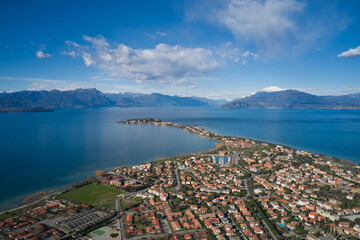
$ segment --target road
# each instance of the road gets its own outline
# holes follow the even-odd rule
[[[248,178],[246,179],[244,179],[244,185],[247,192],[246,197],[251,197],[252,195],[250,184],[250,179]]]
[[[129,197],[135,197],[133,196],[140,192],[144,192],[148,190],[148,188],[135,192],[133,192],[127,193],[121,196],[116,198],[115,201],[115,207],[116,215],[113,220],[118,219],[118,225],[119,231],[121,234],[121,239],[125,239],[124,236],[122,222],[121,202],[121,199]]]
[[[237,152],[233,151],[233,164],[237,166],[239,163],[239,154]]]
[[[245,188],[247,192],[246,197],[251,197],[252,195],[250,180],[252,177],[253,176],[252,173],[242,167],[238,166],[237,166],[241,171],[246,173],[250,174],[250,177],[243,180]]]
[[[118,197],[120,198],[116,198],[115,201],[115,210],[117,214],[120,214],[121,210],[121,201],[122,197]]]
[[[252,197],[253,193],[252,195],[250,180],[252,178],[252,174],[250,173],[251,174],[249,178],[244,179],[244,184],[247,192],[246,197]],[[273,239],[276,240],[277,240],[277,238],[270,229],[264,220],[261,220],[261,221],[263,224],[268,230],[268,231]],[[242,170],[249,173],[246,169],[245,171],[242,167],[238,167]]]
[[[247,240],[247,238],[242,231],[243,230],[240,230],[235,222],[231,216],[230,214],[229,216],[230,218],[233,223],[232,225],[234,225],[237,230],[241,235],[240,237],[242,237],[242,239]]]
[[[243,167],[239,166],[237,166],[238,168],[244,172],[252,175],[252,173],[248,170]]]
[[[180,181],[180,179],[178,171],[178,167],[179,166],[175,165],[175,173],[177,181],[177,185],[175,189],[177,190],[175,191],[181,191],[182,187]]]
[[[278,239],[273,233],[268,226],[264,220],[262,219],[261,221],[262,223],[267,229],[273,239],[276,240]]]

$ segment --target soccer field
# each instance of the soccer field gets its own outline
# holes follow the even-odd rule
[[[106,231],[102,229],[99,229],[92,232],[92,233],[98,236],[100,236],[106,233]]]
[[[115,209],[115,203],[114,201],[117,195],[122,194],[123,192],[107,186],[100,184],[92,184],[94,183],[69,191],[61,196],[66,199],[75,201],[88,204],[97,207],[106,207],[111,209]]]

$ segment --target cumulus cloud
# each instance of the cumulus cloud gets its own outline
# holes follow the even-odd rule
[[[255,60],[258,59],[259,55],[256,53],[252,52],[248,50],[244,51],[240,50],[238,47],[234,47],[232,43],[230,42],[225,42],[221,47],[217,48],[215,48],[215,52],[220,58],[227,59],[231,60],[235,62],[239,62],[243,65],[246,65],[246,58],[251,57]]]
[[[85,36],[83,38],[89,43],[85,45],[80,45],[76,43],[68,41],[66,42],[78,56],[82,58],[86,66],[94,66],[105,72],[110,76],[115,78],[133,80],[139,83],[154,82],[162,84],[186,84],[206,73],[210,72],[218,68],[218,63],[212,51],[204,48],[185,48],[179,45],[173,46],[161,43],[152,49],[135,49],[120,43],[111,43],[102,36],[93,37]]]
[[[345,58],[352,58],[359,57],[360,55],[360,46],[358,46],[358,47],[354,49],[350,49],[347,51],[345,51],[337,55],[339,56],[336,57],[340,58],[342,57]]]
[[[237,39],[246,39],[253,40],[258,44],[264,45],[270,48],[270,45],[277,44],[289,34],[293,33],[297,27],[291,17],[293,13],[302,11],[304,5],[294,0],[231,0],[223,10],[218,13],[218,20],[227,28],[228,28]]]
[[[52,55],[48,53],[46,53],[40,50],[38,50],[35,55],[39,58],[41,59],[44,58],[48,58],[52,57]]]

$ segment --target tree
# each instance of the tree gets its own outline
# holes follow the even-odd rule
[[[292,190],[289,188],[285,187],[285,193],[287,194],[291,194]]]

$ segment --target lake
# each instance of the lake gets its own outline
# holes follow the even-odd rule
[[[179,108],[104,108],[94,109],[60,110],[54,112],[32,113],[12,113],[0,114],[0,211],[19,205],[21,200],[28,195],[43,190],[48,190],[65,186],[77,181],[81,181],[99,169],[109,170],[116,166],[123,165],[134,165],[153,160],[157,157],[167,157],[179,154],[195,152],[215,147],[214,141],[202,138],[176,128],[153,126],[125,125],[117,124],[117,121],[135,118],[153,117],[189,125],[197,125],[211,131],[222,135],[241,136],[285,145],[300,149],[360,162],[360,110],[277,110],[249,109],[237,110],[210,108]]]

